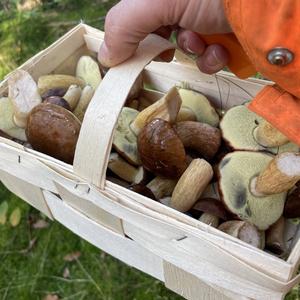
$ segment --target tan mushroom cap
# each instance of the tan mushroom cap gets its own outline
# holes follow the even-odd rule
[[[215,127],[218,126],[219,122],[219,116],[214,108],[210,103],[208,99],[203,95],[197,92],[190,90],[182,88],[179,89],[179,94],[182,100],[182,105],[183,109],[185,107],[191,109],[194,113],[198,122],[206,123],[210,125]]]
[[[271,155],[259,152],[238,151],[227,154],[219,164],[219,174],[220,178],[219,183],[220,194],[224,203],[231,212],[237,215],[240,219],[248,221],[256,226],[261,230],[265,230],[279,219],[283,212],[286,195],[286,193],[277,194],[264,197],[256,197],[250,192],[249,187],[252,178],[258,175],[263,170],[264,170],[273,157]]]
[[[137,148],[137,138],[135,134],[130,130],[130,125],[139,113],[140,112],[136,110],[128,107],[123,107],[123,108],[119,117],[117,125],[114,133],[113,144],[114,149],[124,158],[130,163],[134,165],[139,165],[141,164]]]
[[[235,150],[263,151],[267,151],[271,153],[275,154],[288,151],[298,151],[300,147],[292,143],[288,143],[279,147],[267,148],[261,145],[255,140],[254,136],[254,132],[257,127],[264,119],[249,110],[246,105],[240,105],[234,107],[227,111],[220,123],[220,126],[224,140]]]

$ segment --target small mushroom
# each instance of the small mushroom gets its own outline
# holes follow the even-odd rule
[[[116,151],[124,158],[129,162],[134,165],[140,165],[141,163],[138,153],[137,144],[137,138],[130,128],[131,122],[135,119],[139,112],[133,109],[127,107],[123,107],[118,120],[113,139],[113,146]]]
[[[53,75],[44,75],[38,78],[38,85],[39,93],[42,95],[48,91],[48,90],[53,89],[62,88],[67,89],[72,85],[76,85],[80,87],[80,88],[84,88],[85,84],[85,83],[82,79],[69,75],[55,74],[51,74]]]
[[[186,156],[184,146],[170,124],[162,119],[155,119],[143,128],[138,137],[138,149],[142,165],[148,170],[156,175],[172,178],[176,178],[180,177],[187,167]]]
[[[252,112],[248,109],[247,105],[240,105],[232,108],[227,111],[222,119],[220,123],[220,127],[222,131],[223,138],[232,149],[237,150],[260,151],[266,151],[275,154],[288,151],[298,151],[300,147],[295,144],[290,143],[277,147],[265,147],[259,143],[255,138],[255,130],[259,125],[261,123],[265,120]]]
[[[29,142],[35,150],[36,150],[54,157],[70,164],[73,162],[75,151],[77,141],[81,125],[80,121],[69,111],[59,106],[50,103],[46,104],[42,103],[35,107],[31,112],[29,116],[26,130],[26,134]]]
[[[49,97],[55,96],[59,97],[63,97],[67,91],[68,88],[54,88],[50,89],[43,94],[42,95],[42,100],[44,100]]]
[[[165,96],[153,104],[142,111],[138,115],[135,119],[130,125],[131,130],[137,135],[139,134],[144,127],[146,125],[155,119],[161,119],[166,121],[170,123],[175,123],[176,119],[178,113],[182,102],[176,87],[173,87]]]
[[[81,79],[88,85],[92,86],[95,91],[101,82],[103,80],[102,79],[99,67],[97,62],[89,56],[82,56],[78,61],[76,69],[76,77],[77,77]]]
[[[255,128],[254,133],[254,137],[257,142],[264,147],[276,147],[281,146],[288,143],[289,139],[277,129],[272,125],[268,122],[264,120],[262,120],[259,125]]]
[[[278,256],[281,257],[285,254],[286,250],[286,246],[284,240],[284,236],[285,220],[282,216],[278,221],[271,226],[266,232],[266,248]]]
[[[218,227],[220,220],[226,221],[230,219],[230,214],[226,209],[223,203],[219,200],[212,198],[200,198],[192,208],[190,212],[195,217],[199,219],[200,221],[210,225],[214,227]]]
[[[223,223],[217,228],[220,230],[247,243],[257,248],[262,249],[263,249],[265,244],[265,240],[264,233],[258,230],[255,226],[248,222],[244,221],[241,221],[236,220],[232,221],[228,221],[224,223]]]
[[[25,128],[27,123],[27,119],[31,110],[37,105],[41,103],[42,101],[41,97],[38,91],[38,88],[35,82],[29,73],[21,69],[16,71],[8,78],[9,96],[13,104],[14,108],[14,121],[18,127]]]
[[[285,205],[283,215],[286,218],[299,218],[300,216],[300,187],[296,187],[288,196]]]
[[[83,121],[84,116],[88,106],[94,94],[95,90],[89,85],[88,85],[83,88],[79,101],[73,112],[77,118],[81,121]]]
[[[13,120],[14,112],[14,108],[12,102],[9,98],[5,97],[1,97],[3,98],[0,98],[0,130],[9,136],[23,141],[27,141],[27,138],[25,134],[25,130],[23,128],[17,127]]]
[[[145,186],[146,185],[140,184],[134,184],[136,185],[132,185],[128,188],[131,190],[135,192],[151,199],[156,200],[156,198],[155,196],[150,189]]]
[[[149,188],[155,196],[155,198],[160,200],[162,198],[171,196],[174,189],[177,183],[177,180],[157,176],[147,184],[147,188]]]
[[[44,103],[48,103],[60,106],[70,111],[71,111],[71,108],[69,104],[64,98],[57,96],[51,96],[47,98],[42,102]]]
[[[144,176],[144,171],[142,167],[137,168],[131,165],[123,159],[122,158],[121,156],[116,153],[111,153],[109,158],[108,167],[113,173],[117,175],[124,180],[130,183],[139,183],[143,180]]]
[[[250,188],[252,180],[263,170],[264,170],[273,158],[270,154],[258,152],[236,151],[226,155],[219,164],[219,191],[222,199],[229,211],[236,215],[241,219],[249,222],[257,226],[260,230],[264,230],[277,221],[283,212],[286,193],[281,193],[262,197],[258,197],[253,194]]]
[[[212,106],[207,98],[203,95],[197,92],[191,90],[180,88],[179,91],[180,96],[182,100],[182,108],[189,109],[193,112],[198,122],[206,123],[214,127],[217,127],[219,123],[219,117],[216,111]]]
[[[81,89],[78,85],[71,85],[64,96],[63,97],[69,104],[71,108],[71,111],[73,111],[78,103],[79,100],[81,95],[82,90]]]
[[[194,150],[201,156],[208,160],[213,158],[217,152],[221,144],[221,135],[220,130],[205,123],[196,122],[192,121],[187,121],[183,122],[180,122],[174,125],[174,129],[185,147]]]
[[[172,194],[171,207],[177,210],[182,212],[186,212],[191,209],[200,197],[212,178],[213,174],[213,170],[209,163],[202,159],[194,159],[185,171],[178,181]]]

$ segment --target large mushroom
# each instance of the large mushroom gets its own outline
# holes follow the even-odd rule
[[[258,140],[256,140],[257,132],[257,128],[259,128],[260,124],[265,122],[264,119],[252,112],[248,109],[247,105],[240,105],[232,108],[227,111],[224,116],[220,123],[220,127],[222,131],[223,138],[232,149],[237,150],[260,151],[267,151],[273,154],[289,151],[298,151],[300,147],[295,144],[291,143],[282,144],[281,139],[277,140],[277,145],[273,140],[273,144],[267,144],[273,147],[267,146],[266,148],[265,144],[260,144]],[[263,130],[259,129],[259,138],[260,142],[262,139],[267,140],[268,131],[264,129]]]
[[[26,130],[26,134],[29,142],[35,150],[39,151],[61,160],[67,163],[72,164],[75,152],[76,145],[81,125],[80,121],[69,111],[60,106],[48,103],[43,103],[38,105],[31,111],[29,116]]]
[[[282,214],[286,197],[286,192],[300,179],[300,156],[296,153],[283,153],[274,158],[270,155],[258,152],[237,151],[228,154],[224,157],[219,166],[219,173],[220,179],[219,183],[220,193],[225,204],[231,212],[235,214],[242,220],[246,220],[255,225],[261,230],[265,230],[279,219]]]
[[[172,178],[179,178],[187,167],[186,155],[184,147],[181,141],[172,127],[169,123],[161,119],[155,119],[143,128],[138,137],[138,150],[143,166],[148,170],[156,175]]]

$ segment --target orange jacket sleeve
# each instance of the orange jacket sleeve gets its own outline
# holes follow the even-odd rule
[[[267,87],[262,90],[252,102],[249,107],[253,111],[262,116],[288,137],[292,141],[300,145],[300,1],[296,0],[224,0],[224,5],[227,16],[232,28],[244,49],[254,65],[264,76],[274,81],[279,86]],[[279,48],[279,56],[275,53]]]

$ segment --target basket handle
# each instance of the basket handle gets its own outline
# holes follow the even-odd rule
[[[168,41],[154,34],[151,34],[141,42],[134,56],[125,62],[109,70],[96,91],[87,109],[82,125],[76,148],[73,166],[75,174],[101,189],[104,189],[107,165],[112,144],[114,130],[120,113],[130,91],[136,80],[147,64],[164,51],[174,49],[176,47]]]

